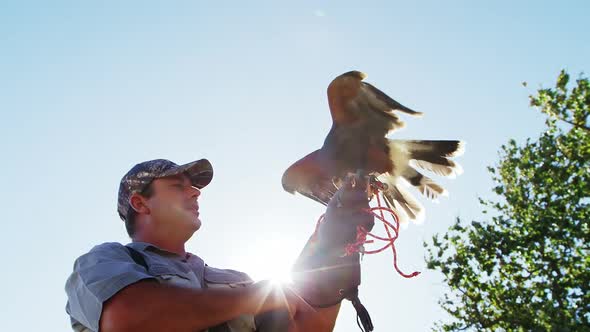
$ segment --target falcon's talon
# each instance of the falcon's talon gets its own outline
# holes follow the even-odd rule
[[[373,194],[377,194],[377,192],[388,192],[389,190],[389,185],[386,183],[379,181],[375,175],[371,175],[369,178],[370,187],[371,187]]]

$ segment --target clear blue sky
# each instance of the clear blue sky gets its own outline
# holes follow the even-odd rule
[[[426,331],[436,321],[446,317],[436,302],[444,290],[440,275],[425,270],[423,241],[446,229],[456,218],[480,218],[477,196],[490,197],[491,180],[484,167],[495,163],[499,146],[510,138],[522,139],[539,134],[543,119],[528,106],[528,95],[541,86],[550,87],[563,67],[575,76],[589,67],[588,1],[496,1],[487,3],[468,1],[423,2],[393,1],[299,1],[281,5],[272,1],[4,1],[0,3],[0,124],[2,228],[0,246],[2,253],[0,320],[5,331],[27,330],[68,331],[63,287],[75,258],[100,242],[128,240],[115,210],[119,178],[137,162],[162,157],[181,163],[204,157],[212,160],[216,177],[200,198],[203,226],[187,246],[213,266],[241,269],[257,278],[266,278],[270,267],[286,270],[311,232],[322,208],[310,200],[282,192],[280,175],[292,162],[320,146],[331,124],[324,91],[333,77],[355,68],[370,75],[367,80],[406,105],[425,114],[421,119],[407,118],[407,127],[395,137],[423,139],[461,138],[468,142],[466,155],[459,159],[466,172],[454,181],[442,180],[451,194],[439,204],[426,203],[426,222],[403,230],[398,243],[400,265],[405,271],[420,270],[425,273],[409,281],[393,272],[390,253],[364,257],[361,297],[372,315],[377,331]],[[341,312],[335,331],[357,331],[352,308],[347,302]]]

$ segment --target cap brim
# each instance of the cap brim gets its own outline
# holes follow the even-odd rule
[[[159,177],[164,177],[176,175],[184,173],[189,177],[192,184],[198,188],[201,189],[208,185],[211,181],[213,176],[213,169],[211,163],[206,159],[201,159],[196,161],[175,167],[161,174]]]

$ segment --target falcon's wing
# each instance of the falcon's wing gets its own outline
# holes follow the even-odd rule
[[[417,112],[399,103],[377,88],[370,84],[362,81],[367,75],[357,71],[352,71],[341,75],[334,79],[328,88],[328,96],[331,114],[335,124],[344,124],[357,123],[359,121],[366,122],[376,136],[382,133],[384,137],[389,131],[403,127],[405,125],[394,112],[397,111],[416,116],[422,115],[422,112]]]
[[[329,201],[338,189],[330,176],[325,175],[323,168],[318,157],[321,150],[316,150],[296,162],[287,169],[283,175],[282,180],[283,188],[288,192],[293,193],[297,192],[314,200],[326,206]]]

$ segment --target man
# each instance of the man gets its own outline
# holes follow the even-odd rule
[[[342,298],[330,299],[329,305],[309,305],[318,302],[317,291],[325,291],[327,285],[315,282],[322,279],[312,273],[299,278],[292,286],[276,286],[266,281],[255,283],[245,274],[237,271],[217,269],[207,266],[201,258],[185,251],[185,244],[200,227],[198,199],[203,188],[210,183],[213,173],[211,164],[205,158],[181,166],[167,160],[159,159],[137,164],[121,179],[118,200],[118,211],[133,242],[126,246],[116,243],[103,243],[76,260],[73,272],[66,282],[68,301],[66,308],[75,331],[216,331],[234,332],[251,331],[332,331]]]

